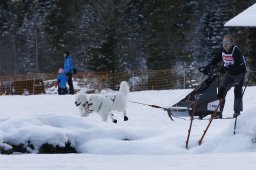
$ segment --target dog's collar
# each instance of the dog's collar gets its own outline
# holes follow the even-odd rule
[[[99,110],[100,110],[102,106],[102,101],[99,107],[97,112],[99,112]]]

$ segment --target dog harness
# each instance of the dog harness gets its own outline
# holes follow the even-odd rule
[[[100,110],[102,106],[102,101],[99,107],[97,112],[99,112],[99,110]]]

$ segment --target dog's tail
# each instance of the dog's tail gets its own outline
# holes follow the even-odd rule
[[[126,81],[122,81],[120,85],[120,87],[119,92],[125,95],[126,96],[128,96],[128,94],[130,90],[129,91],[129,86],[127,82]]]

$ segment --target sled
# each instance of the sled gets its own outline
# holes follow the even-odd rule
[[[184,98],[169,108],[171,114],[168,114],[171,119],[171,116],[182,117],[186,117],[197,116],[201,119],[202,119],[206,116],[212,114],[216,109],[218,107],[217,92],[219,88],[220,75],[217,73],[211,73],[213,74],[206,75],[201,83],[191,92]],[[217,115],[221,115],[224,106],[224,102],[218,109],[217,111]]]

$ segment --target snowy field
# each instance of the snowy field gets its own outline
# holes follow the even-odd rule
[[[194,120],[192,132],[189,145],[189,150],[185,149],[185,144],[189,123],[189,118],[186,120],[176,119],[172,122],[165,111],[129,102],[127,112],[129,119],[128,123],[123,121],[123,116],[115,113],[118,123],[114,125],[110,120],[107,122],[102,122],[99,116],[95,114],[87,118],[80,117],[77,109],[74,103],[75,96],[69,95],[64,96],[52,95],[20,96],[1,96],[0,101],[1,105],[0,110],[0,145],[4,145],[4,141],[12,141],[13,144],[30,141],[35,145],[35,149],[32,154],[23,154],[17,153],[10,155],[0,155],[0,170],[82,170],[86,169],[95,170],[170,170],[254,170],[256,165],[256,107],[255,103],[256,99],[256,87],[248,87],[245,93],[244,100],[244,111],[238,119],[237,127],[239,131],[237,135],[233,135],[234,119],[214,120],[201,146],[198,146],[198,142],[208,122],[207,120]],[[164,90],[162,91],[147,91],[130,93],[128,100],[167,107],[174,103],[186,95],[190,90]],[[40,146],[46,142],[62,146],[68,141],[78,149],[79,154],[35,154]],[[233,90],[229,91],[223,115],[225,118],[233,115]]]

